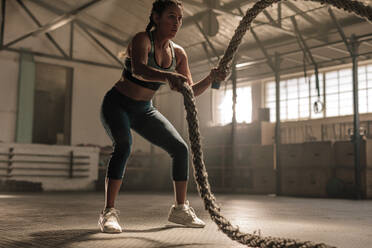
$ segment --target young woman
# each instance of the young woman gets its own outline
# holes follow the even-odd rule
[[[105,206],[100,215],[98,223],[102,232],[121,232],[122,230],[118,222],[119,210],[114,208],[114,202],[120,188],[125,170],[125,164],[130,154],[132,139],[130,129],[132,129],[149,141],[167,151],[172,158],[172,175],[175,197],[175,204],[171,206],[168,221],[190,227],[204,227],[205,223],[198,218],[186,199],[187,183],[189,176],[189,150],[187,144],[173,126],[152,104],[152,99],[158,88],[167,82],[172,90],[179,91],[181,85],[186,82],[191,85],[195,96],[202,94],[211,84],[211,74],[216,75],[218,80],[222,81],[226,77],[226,73],[218,73],[214,67],[208,76],[194,84],[192,79],[185,50],[180,46],[172,42],[182,24],[183,13],[181,1],[174,0],[156,0],[153,4],[150,20],[145,32],[140,32],[135,35],[127,48],[124,71],[120,80],[106,94],[102,103],[101,114],[102,123],[113,142],[114,149],[108,165],[105,184]]]

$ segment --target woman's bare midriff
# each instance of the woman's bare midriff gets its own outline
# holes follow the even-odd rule
[[[146,88],[136,84],[125,78],[121,78],[115,85],[115,88],[122,94],[131,98],[135,100],[148,101],[150,101],[153,97],[154,96],[156,91]]]

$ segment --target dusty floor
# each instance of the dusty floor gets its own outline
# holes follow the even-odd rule
[[[97,224],[99,212],[103,207],[104,194],[100,192],[46,192],[42,193],[0,193],[0,248],[27,247],[49,247],[58,248],[81,247],[121,247],[168,247],[211,247],[215,248],[224,247],[247,247],[230,239],[218,230],[203,207],[202,199],[197,195],[189,193],[188,198],[197,215],[207,223],[206,227],[202,229],[185,228],[167,221],[167,215],[170,207],[173,202],[173,193],[120,192],[116,207],[121,211],[120,222],[125,232],[118,234],[108,234],[100,233]],[[222,214],[229,219],[232,224],[239,226],[241,231],[251,233],[255,230],[260,229],[263,236],[285,237],[326,243],[341,248],[372,248],[372,200],[364,201],[333,199],[320,199],[246,195],[214,194],[222,207]]]

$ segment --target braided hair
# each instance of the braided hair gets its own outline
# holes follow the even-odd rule
[[[155,0],[153,3],[153,5],[151,13],[149,17],[149,21],[150,20],[146,28],[146,32],[150,31],[152,28],[152,27],[156,26],[155,22],[153,20],[153,14],[154,12],[161,16],[161,15],[169,6],[173,5],[177,5],[182,7],[182,2],[179,0]]]

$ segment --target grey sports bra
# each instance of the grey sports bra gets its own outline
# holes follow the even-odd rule
[[[156,69],[164,71],[170,71],[174,72],[176,67],[176,59],[174,50],[174,46],[172,41],[170,41],[170,44],[172,56],[172,62],[170,66],[168,68],[164,68],[157,64],[155,54],[155,49],[153,35],[149,30],[148,34],[151,42],[151,49],[149,53],[148,54],[148,60],[147,65]],[[157,90],[162,85],[166,83],[162,82],[150,82],[141,80],[137,78],[132,75],[131,61],[131,57],[126,57],[124,65],[124,69],[122,75],[126,78],[127,78],[134,83],[153,90]]]

